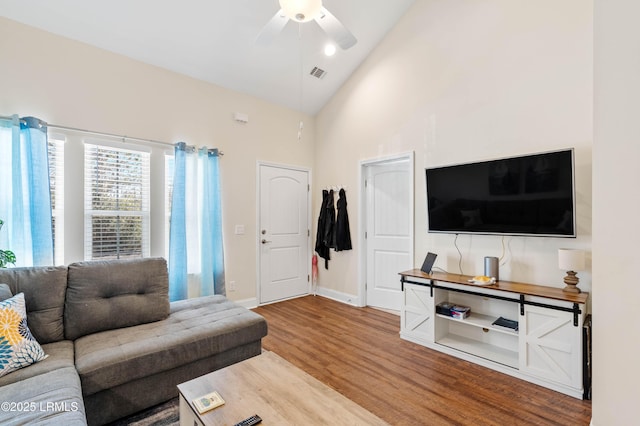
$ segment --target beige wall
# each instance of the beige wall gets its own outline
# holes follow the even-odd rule
[[[359,293],[362,279],[359,275],[360,244],[358,239],[359,195],[358,169],[360,160],[415,151],[415,266],[419,267],[427,251],[439,253],[436,265],[453,272],[458,271],[458,258],[453,235],[427,234],[424,167],[488,159],[575,147],[578,239],[509,237],[504,241],[511,249],[508,263],[500,269],[500,278],[560,287],[565,273],[557,267],[557,247],[577,247],[591,251],[592,79],[593,52],[592,2],[582,0],[492,0],[478,1],[456,0],[418,0],[396,26],[317,117],[316,162],[314,189],[316,195],[325,186],[346,185],[349,189],[349,214],[354,243],[354,251],[333,253],[328,271],[321,267],[319,282],[322,291],[344,299]],[[483,273],[483,256],[501,256],[502,237],[460,235],[457,242],[463,253],[463,272],[472,275]],[[590,261],[589,270],[580,272],[582,290],[591,290]],[[314,212],[319,210],[319,198],[315,198]]]
[[[597,426],[638,424],[638,382],[640,378],[640,340],[638,334],[640,323],[637,307],[640,296],[640,286],[638,282],[638,239],[640,232],[637,224],[640,201],[638,160],[640,156],[640,126],[638,102],[640,98],[640,28],[637,24],[637,18],[640,14],[640,4],[635,0],[595,0],[595,80],[593,191],[593,248],[594,256],[593,269],[594,284],[593,293],[593,346],[594,368],[593,410],[592,425]]]
[[[635,20],[640,11],[636,0],[497,1],[419,0],[317,118],[316,149],[312,153],[313,139],[301,145],[294,140],[299,116],[291,111],[31,29],[0,18],[0,114],[36,115],[53,123],[168,141],[180,140],[219,146],[227,153],[222,163],[224,181],[233,188],[233,194],[225,193],[225,239],[229,279],[238,281],[238,292],[229,294],[235,300],[255,297],[255,163],[257,159],[309,166],[314,165],[314,195],[324,186],[347,184],[354,251],[334,254],[329,271],[320,270],[320,286],[350,295],[358,294],[358,161],[408,151],[416,152],[416,266],[428,249],[440,253],[444,268],[457,262],[451,237],[426,235],[423,168],[431,166],[575,146],[576,150],[579,239],[574,240],[513,238],[512,264],[501,270],[501,277],[559,286],[563,273],[556,268],[555,248],[569,245],[594,251],[593,286],[590,272],[582,273],[582,288],[592,289],[594,322],[594,380],[593,425],[630,424],[638,417],[636,412],[639,342],[632,333],[639,329],[638,316],[629,301],[638,299],[640,288],[636,283],[636,229],[624,225],[633,222],[640,200],[633,183],[639,181],[637,165],[640,131],[636,104],[640,94],[639,32]],[[481,270],[482,257],[501,252],[499,237],[475,237],[463,243],[468,272]],[[251,124],[239,127],[230,117],[234,111],[249,112]],[[243,237],[233,236],[234,224],[246,224],[248,233]],[[595,22],[595,77],[593,73],[593,18]],[[313,209],[314,220],[320,207],[316,196]],[[592,155],[592,124],[595,128]],[[622,202],[627,208],[612,208]]]
[[[0,115],[32,115],[54,124],[168,142],[185,141],[191,145],[219,147],[225,154],[221,162],[221,178],[223,185],[223,217],[227,281],[236,281],[237,291],[228,293],[234,301],[256,298],[256,162],[260,160],[309,168],[313,167],[314,119],[254,98],[183,76],[0,18]],[[82,207],[81,138],[72,138],[67,145],[66,184],[66,220],[65,263],[82,260]],[[156,191],[152,195],[152,255],[165,256],[164,238],[163,193]],[[242,125],[232,119],[234,111],[249,114],[250,123]],[[162,161],[154,160],[153,180],[163,179]],[[305,122],[304,141],[297,141],[298,122],[303,118]],[[234,235],[235,225],[245,225],[246,235]],[[171,147],[154,147],[160,154]]]

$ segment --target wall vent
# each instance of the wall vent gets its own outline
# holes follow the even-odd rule
[[[318,67],[312,67],[314,68],[310,71],[310,75],[315,77],[319,79],[321,79],[326,75],[326,71]]]

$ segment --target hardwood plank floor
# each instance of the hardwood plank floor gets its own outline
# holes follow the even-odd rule
[[[307,296],[260,307],[253,310],[267,318],[269,334],[263,341],[263,349],[272,351],[393,425],[567,425],[576,426],[589,425],[591,416],[591,401],[583,401],[438,352],[399,338],[400,322],[399,316],[372,308],[357,308],[318,296]]]

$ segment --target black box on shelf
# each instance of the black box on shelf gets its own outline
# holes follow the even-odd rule
[[[437,305],[436,306],[436,313],[439,314],[448,316],[452,316],[451,311],[454,305],[448,302],[442,302]]]

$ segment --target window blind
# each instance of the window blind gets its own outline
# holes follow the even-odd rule
[[[150,153],[131,149],[124,149],[103,145],[85,143],[85,260],[149,257],[150,201]]]

